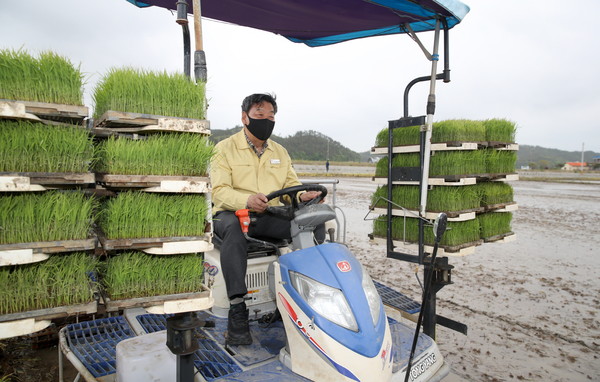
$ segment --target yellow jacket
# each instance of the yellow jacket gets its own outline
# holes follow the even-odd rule
[[[285,148],[272,140],[268,140],[268,146],[260,159],[249,145],[243,130],[218,143],[215,147],[216,152],[211,163],[210,173],[212,186],[213,215],[222,210],[234,211],[245,208],[248,197],[253,194],[262,193],[266,195],[280,189],[301,184],[292,166],[291,158]],[[280,204],[276,199],[268,203],[274,205]]]

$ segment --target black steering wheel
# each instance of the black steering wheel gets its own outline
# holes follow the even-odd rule
[[[285,188],[271,193],[266,196],[269,201],[278,197],[287,196],[291,199],[291,204],[282,206],[267,206],[266,211],[267,213],[290,220],[294,218],[294,212],[301,208],[297,199],[297,194],[302,191],[319,191],[322,193],[315,198],[303,204],[302,207],[303,207],[321,202],[327,194],[327,189],[325,186],[318,184],[304,184]]]

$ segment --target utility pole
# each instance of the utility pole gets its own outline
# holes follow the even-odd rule
[[[582,142],[582,146],[581,159],[581,165],[580,170],[583,171],[584,155],[584,142]]]

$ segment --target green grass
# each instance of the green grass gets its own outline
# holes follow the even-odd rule
[[[452,142],[482,142],[486,140],[486,131],[483,122],[470,120],[446,120],[433,123],[431,143]],[[403,128],[397,128],[393,130],[393,146],[414,145],[418,145],[420,140],[420,126],[412,126]],[[384,147],[388,145],[388,128],[382,130],[376,135],[375,147]]]
[[[493,142],[514,143],[516,135],[516,123],[503,119],[490,119],[482,122],[485,128],[486,136],[486,140]]]
[[[487,172],[491,174],[499,174],[514,173],[516,170],[517,152],[515,151],[503,150],[487,149],[481,151],[486,153],[485,156]]]
[[[496,213],[492,212],[478,215],[477,219],[479,222],[481,234],[481,238],[488,238],[499,235],[505,234],[511,232],[512,213],[508,212],[504,212]]]
[[[485,129],[482,121],[464,120],[447,120],[434,123],[432,129],[431,143],[448,142],[480,142],[485,141]]]
[[[104,265],[101,273],[102,283],[110,298],[114,300],[182,293],[197,292],[202,291],[203,271],[203,258],[201,254],[192,254],[161,256],[150,255],[139,252],[126,252],[109,258]]]
[[[393,156],[392,163],[393,167],[420,167],[420,153],[409,153],[407,154],[397,154]],[[375,176],[379,177],[383,176],[387,176],[388,170],[388,156],[383,157],[377,162],[375,172]]]
[[[477,192],[472,186],[456,187],[434,187],[428,191],[427,207],[427,211],[443,212],[468,210],[476,208],[480,206],[480,198]],[[418,186],[394,186],[392,189],[392,201],[397,204],[409,210],[418,210],[420,193]],[[374,193],[372,199],[372,205],[379,199],[375,206],[383,208],[387,207],[387,203],[378,197],[383,197],[387,199],[387,186],[381,186]]]
[[[208,208],[204,195],[166,194],[156,194],[140,192],[123,192],[116,197],[108,200],[101,211],[100,224],[108,239],[167,237],[190,236],[200,236],[204,234]]]
[[[143,140],[131,140],[124,138],[116,138],[112,137],[100,144],[98,151],[98,162],[96,167],[97,171],[112,174],[137,175],[170,175],[203,176],[207,174],[209,164],[214,152],[214,148],[207,137],[199,134],[158,134],[149,136]]]
[[[71,240],[85,239],[89,237],[92,225],[93,212],[96,205],[95,200],[85,195],[80,191],[47,191],[42,193],[17,193],[0,196],[0,244],[37,242],[42,241]]]
[[[481,174],[486,173],[487,169],[486,161],[487,155],[486,150],[476,150],[472,151],[444,151],[434,152],[430,159],[429,176],[468,175]],[[405,154],[395,154],[391,162],[393,167],[420,167],[420,153],[407,153]],[[375,176],[387,176],[387,171],[388,161],[387,157],[383,157],[377,164],[375,174]]]
[[[393,130],[393,146],[415,145],[419,144],[420,134],[420,126],[408,126],[410,127],[397,128]],[[377,147],[387,147],[389,139],[388,127],[377,133],[375,145]]]
[[[74,66],[68,59],[50,51],[42,52],[38,57],[34,57],[24,50],[0,49],[0,95],[0,99],[21,100],[76,105],[83,105],[83,76],[79,68]]]
[[[480,239],[479,219],[457,222],[448,222],[447,229],[442,238],[440,245],[449,246],[455,246],[472,242]],[[414,218],[392,217],[392,239],[400,241],[406,241],[412,243],[418,243],[418,219]],[[385,216],[382,216],[374,221],[373,233],[377,236],[387,237],[387,221]],[[434,245],[434,236],[431,226],[426,226],[424,232],[424,241],[426,245]]]
[[[0,267],[0,311],[0,315],[20,312],[79,304],[93,301],[93,287],[87,273],[95,271],[98,261],[93,257],[85,253],[70,253],[72,254],[53,255],[48,259],[40,263],[28,264],[11,267]]]
[[[476,150],[474,151],[444,151],[436,152],[431,156],[430,163],[430,168],[429,172],[430,176],[459,175],[469,175],[486,173],[486,152],[483,150]]]
[[[117,69],[113,68],[102,78],[94,90],[93,96],[95,105],[94,117],[99,118],[107,111],[111,110],[116,111],[198,119],[205,119],[206,102],[205,97],[205,83],[196,84],[188,79],[184,74],[169,74],[165,72],[154,72],[146,70],[130,68]]]
[[[88,172],[91,164],[94,159],[94,150],[91,137],[84,128],[73,126],[50,126],[42,124],[23,121],[16,121],[0,120],[0,172],[73,172],[77,173]]]
[[[473,187],[478,195],[480,201],[480,205],[484,207],[492,205],[510,203],[514,201],[514,194],[512,186],[509,184],[501,182],[483,182],[469,187]]]

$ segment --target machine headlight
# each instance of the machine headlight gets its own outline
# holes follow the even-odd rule
[[[290,271],[290,278],[293,286],[303,299],[307,302],[309,306],[319,314],[334,323],[350,330],[357,332],[358,326],[346,299],[341,290],[328,286],[296,272]]]
[[[365,292],[374,326],[376,325],[379,319],[380,314],[381,310],[381,302],[379,294],[371,278],[363,266],[362,269],[362,287]]]

